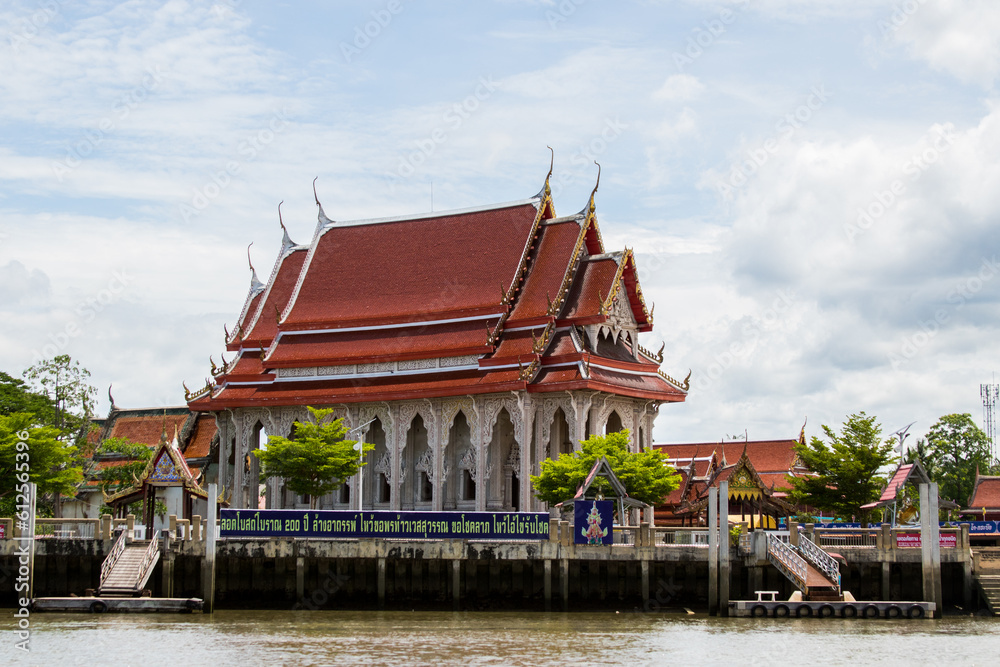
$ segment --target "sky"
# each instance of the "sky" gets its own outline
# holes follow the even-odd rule
[[[987,0],[545,0],[294,2],[146,0],[7,0],[0,9],[0,367],[13,376],[45,357],[68,353],[91,371],[104,415],[109,384],[119,407],[183,405],[182,383],[200,388],[223,347],[223,326],[233,327],[249,287],[247,247],[262,279],[269,273],[281,243],[277,204],[294,241],[308,242],[317,224],[312,179],[329,218],[351,220],[485,205],[528,198],[541,188],[554,149],[553,193],[557,215],[582,210],[602,164],[596,211],[608,249],[634,248],[646,302],[655,304],[655,329],[640,341],[648,349],[664,348],[663,371],[679,379],[692,372],[687,402],[662,406],[653,435],[657,443],[797,437],[803,422],[810,437],[860,411],[877,416],[886,434],[915,421],[911,434],[921,437],[942,414],[969,412],[982,425],[981,387],[1000,369],[998,227],[1000,216],[1000,3]]]

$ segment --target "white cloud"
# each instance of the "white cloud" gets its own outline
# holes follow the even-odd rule
[[[1000,42],[996,39],[1000,30],[1000,5],[990,0],[913,0],[909,3],[897,3],[879,22],[880,31],[906,47],[912,57],[925,61],[936,70],[947,72],[961,81],[979,85],[987,89],[992,88],[1000,71]]]

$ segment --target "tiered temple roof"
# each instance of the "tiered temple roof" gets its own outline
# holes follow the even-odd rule
[[[184,406],[163,408],[121,409],[113,404],[107,418],[93,421],[99,428],[92,429],[89,435],[96,445],[110,438],[119,438],[134,443],[147,445],[150,449],[157,448],[165,434],[176,431],[178,435],[178,445],[187,467],[195,477],[200,479],[204,468],[216,453],[212,450],[218,446],[217,429],[213,416],[194,413]],[[93,491],[99,487],[100,481],[95,474],[99,471],[132,462],[124,457],[104,455],[96,453],[93,458],[93,468],[84,483],[84,488]]]
[[[235,329],[227,332],[226,349],[237,357],[212,370],[212,379],[204,389],[187,395],[190,409],[200,411],[275,405],[320,405],[426,398],[523,390],[541,392],[588,389],[662,402],[683,402],[688,386],[659,371],[663,356],[639,347],[638,333],[652,330],[652,314],[644,300],[632,251],[607,252],[600,236],[593,195],[584,211],[572,216],[556,217],[547,178],[541,193],[526,200],[471,209],[340,223],[327,218],[317,197],[318,223],[312,243],[298,246],[284,233],[282,246],[268,281],[262,284],[252,271],[251,286]]]
[[[783,490],[790,485],[788,477],[798,477],[809,474],[794,450],[795,445],[803,440],[787,439],[788,440],[734,441],[711,443],[671,444],[657,444],[653,447],[670,456],[670,462],[682,476],[681,484],[656,511],[656,520],[660,523],[669,523],[691,514],[699,512],[706,506],[708,489],[729,480],[743,469],[747,473],[739,477],[745,485],[758,489],[769,507],[775,510],[787,511],[791,507],[786,504],[787,493]],[[749,492],[745,489],[739,490],[730,482],[730,499]]]

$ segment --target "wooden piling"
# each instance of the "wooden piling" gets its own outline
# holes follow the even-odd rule
[[[708,563],[709,574],[708,589],[708,603],[710,615],[716,615],[718,611],[718,576],[719,554],[718,515],[718,488],[709,488],[708,501],[708,524],[709,534]]]

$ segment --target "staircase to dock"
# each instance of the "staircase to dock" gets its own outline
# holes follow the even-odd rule
[[[101,597],[135,597],[140,595],[160,557],[159,544],[159,531],[158,530],[151,541],[129,541],[124,532],[119,538],[102,566],[100,587],[98,593]]]
[[[767,558],[776,568],[797,586],[802,593],[804,600],[823,601],[843,601],[840,583],[839,567],[836,560],[803,535],[799,535],[799,544],[797,548],[779,539],[772,533],[767,535]]]
[[[1000,615],[1000,574],[992,574],[988,575],[980,574],[976,577],[984,599],[990,612],[995,616]]]

